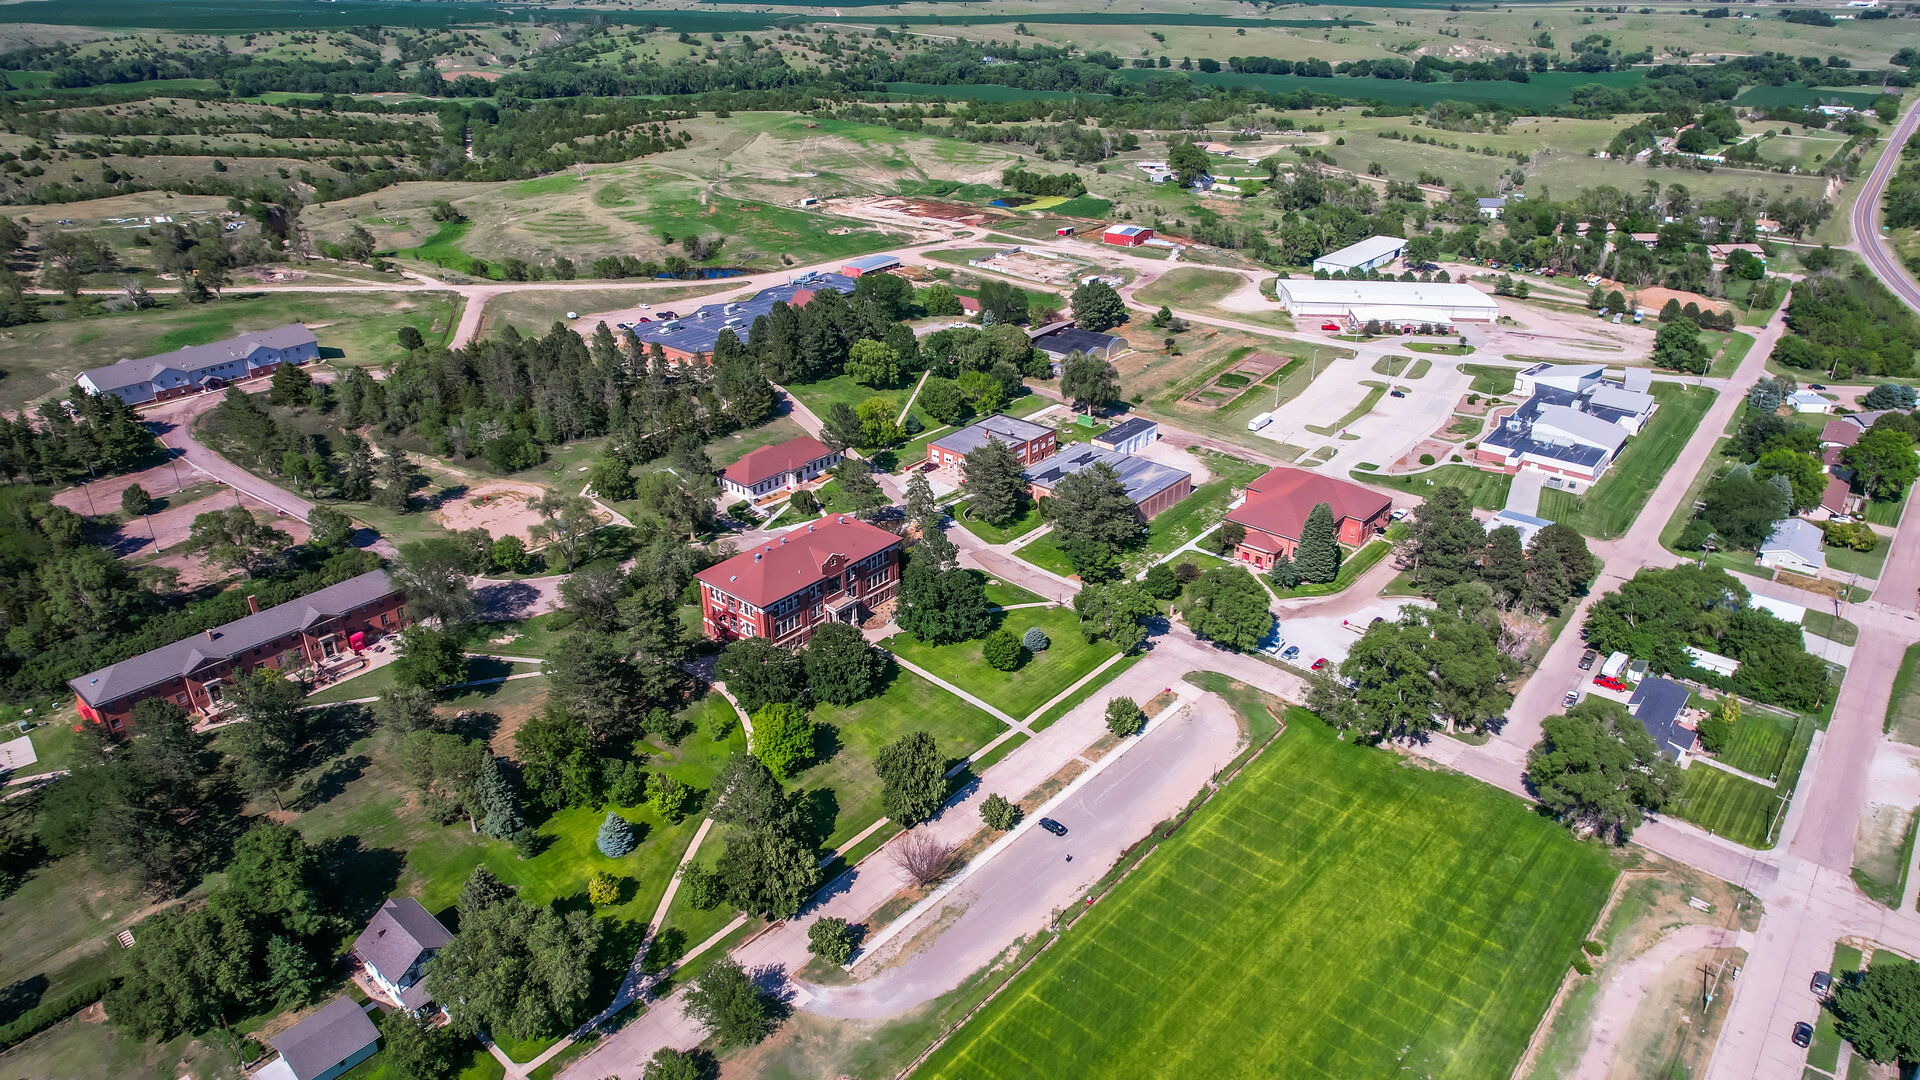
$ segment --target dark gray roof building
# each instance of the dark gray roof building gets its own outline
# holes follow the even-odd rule
[[[289,634],[390,597],[399,591],[383,570],[369,572],[212,629],[99,669],[67,682],[83,702],[93,707],[113,702],[163,682],[186,676],[211,663],[241,659],[250,651]]]
[[[350,1066],[370,1055],[377,1045],[379,1033],[373,1022],[351,998],[339,997],[279,1035],[268,1040],[281,1056],[281,1063],[294,1080],[323,1080],[340,1075]],[[264,1068],[259,1075],[268,1076]]]
[[[1057,359],[1074,352],[1081,352],[1109,359],[1113,352],[1124,343],[1122,338],[1073,327],[1065,327],[1051,331],[1033,339],[1033,346],[1048,355]]]
[[[385,989],[396,995],[408,1010],[417,1009],[432,999],[422,978],[424,964],[452,939],[452,935],[415,900],[409,897],[387,900],[354,943],[353,950],[368,967]]]
[[[711,355],[720,330],[730,329],[744,344],[754,320],[771,312],[774,304],[784,302],[802,307],[818,291],[828,288],[846,295],[854,292],[855,282],[851,277],[834,273],[818,273],[767,288],[744,300],[704,305],[676,318],[633,325],[627,332],[642,346],[658,343],[662,348],[690,356],[698,354]]]
[[[1628,708],[1653,739],[1662,755],[1670,759],[1676,759],[1693,748],[1697,736],[1694,731],[1681,725],[1679,721],[1689,699],[1687,687],[1657,676],[1640,682],[1628,703]]]
[[[231,382],[248,377],[258,368],[272,366],[287,358],[299,363],[318,357],[317,341],[311,329],[296,323],[220,341],[137,359],[123,359],[114,364],[82,371],[75,380],[91,393],[112,393],[134,404],[171,391],[199,388],[209,380]]]
[[[1025,470],[1023,474],[1028,483],[1049,491],[1066,477],[1103,463],[1114,468],[1131,499],[1137,504],[1144,503],[1154,495],[1190,477],[1186,472],[1142,458],[1081,443],[1066,449]]]

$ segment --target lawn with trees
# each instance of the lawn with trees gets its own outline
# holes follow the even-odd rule
[[[1310,714],[1292,709],[1276,742],[1106,897],[930,1058],[924,1069],[936,1076],[1027,1077],[1038,1059],[1061,1076],[1137,1073],[1141,1062],[1179,1061],[1183,1071],[1219,1076],[1384,1075],[1407,1071],[1444,1080],[1501,1076],[1511,1072],[1611,889],[1617,866],[1600,848],[1583,845],[1521,803],[1464,776],[1402,768],[1395,756],[1342,743]],[[1276,1037],[1273,1017],[1286,1017],[1285,1037]],[[1229,993],[1237,1008],[1217,1007]]]
[[[1079,620],[1068,607],[1017,609],[993,617],[1017,635],[1037,626],[1050,638],[1050,648],[1038,653],[1023,652],[1021,663],[1013,671],[997,671],[983,660],[983,641],[971,640],[936,646],[921,642],[908,633],[897,634],[881,643],[903,659],[976,696],[1019,720],[1026,717],[1121,650],[1106,641],[1087,642],[1081,633]]]

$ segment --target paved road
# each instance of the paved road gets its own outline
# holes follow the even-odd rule
[[[1883,152],[1866,179],[1852,212],[1853,245],[1886,286],[1916,311],[1920,311],[1920,287],[1909,274],[1881,232],[1880,224],[1882,193],[1903,159],[1900,152],[1920,124],[1920,102],[1916,102],[1900,120],[1887,140]]]

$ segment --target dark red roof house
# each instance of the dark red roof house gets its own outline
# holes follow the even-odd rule
[[[1228,512],[1226,519],[1242,525],[1248,532],[1236,549],[1235,558],[1264,570],[1270,567],[1280,552],[1292,557],[1307,517],[1318,503],[1329,503],[1341,544],[1358,547],[1387,524],[1392,502],[1387,496],[1362,486],[1306,470],[1278,466],[1249,484],[1242,504]]]
[[[749,499],[792,488],[821,476],[841,460],[842,455],[811,436],[801,436],[779,444],[758,448],[722,471],[722,487],[730,494]]]
[[[898,536],[854,518],[836,516],[797,527],[742,552],[696,575],[701,584],[703,628],[708,637],[722,642],[756,635],[790,647],[804,645],[815,626],[830,620],[858,625],[880,605],[894,597],[899,577],[902,543]]]

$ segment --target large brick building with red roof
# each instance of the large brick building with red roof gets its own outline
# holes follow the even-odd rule
[[[757,448],[722,471],[721,481],[726,492],[748,500],[778,491],[792,488],[821,476],[841,460],[842,455],[811,436],[801,436],[779,444]]]
[[[805,645],[814,627],[828,621],[858,624],[878,605],[894,595],[899,579],[902,545],[900,537],[854,518],[836,516],[782,533],[699,573],[704,634],[720,642],[757,635],[786,646]]]
[[[1236,548],[1235,558],[1263,570],[1270,567],[1280,552],[1292,557],[1306,518],[1318,503],[1329,503],[1341,544],[1356,547],[1387,525],[1392,503],[1387,496],[1356,484],[1301,469],[1277,467],[1248,484],[1242,504],[1229,511],[1225,518],[1246,528],[1246,536]]]

